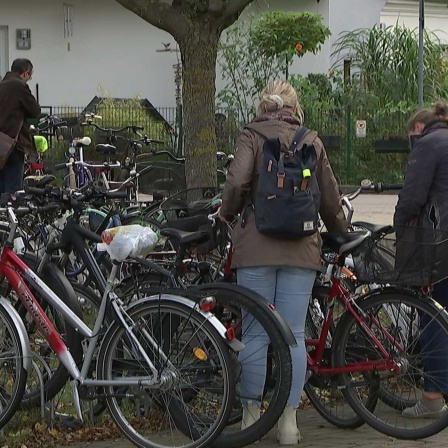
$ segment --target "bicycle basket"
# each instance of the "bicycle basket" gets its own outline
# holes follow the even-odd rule
[[[359,281],[363,283],[376,283],[409,286],[423,286],[435,283],[448,277],[448,232],[411,226],[395,228],[395,232],[380,238],[374,237],[367,238],[363,243],[353,254],[355,273]]]
[[[139,178],[140,193],[147,194],[153,194],[155,193],[161,195],[165,198],[169,197],[175,193],[185,189],[186,188],[185,173],[185,165],[183,164],[168,162],[159,162],[155,163],[137,163],[138,170],[139,172],[148,167],[152,168],[145,170],[144,174]]]

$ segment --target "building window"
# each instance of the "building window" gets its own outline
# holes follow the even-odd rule
[[[73,9],[74,9],[73,5],[69,5],[65,4],[63,5],[64,15],[64,38],[69,38],[73,36]]]

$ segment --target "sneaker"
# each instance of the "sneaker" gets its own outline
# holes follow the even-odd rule
[[[444,399],[426,400],[422,398],[417,401],[416,405],[410,407],[403,410],[401,416],[408,418],[421,418],[436,419],[442,416],[448,409]]]

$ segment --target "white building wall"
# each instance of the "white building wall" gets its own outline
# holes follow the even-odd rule
[[[401,25],[414,29],[419,28],[419,5],[417,0],[389,0],[381,12],[381,22],[387,26],[394,25],[398,22]],[[425,3],[425,28],[433,31],[444,44],[448,44],[448,2],[444,4],[440,3],[434,3],[427,0]]]
[[[15,58],[22,57],[29,58],[34,64],[34,74],[30,86],[34,93],[39,84],[39,100],[42,105],[61,105],[84,106],[96,95],[102,94],[98,87],[102,86],[113,97],[133,97],[138,94],[149,99],[156,106],[174,106],[174,72],[171,66],[177,62],[175,53],[159,53],[155,51],[163,46],[160,42],[174,42],[170,35],[150,25],[112,0],[66,0],[74,7],[73,30],[73,38],[64,39],[64,26],[63,1],[59,0],[23,0],[14,2],[10,0],[0,0],[0,26],[9,26],[9,65]],[[31,28],[31,50],[17,50],[15,34],[18,28]]]
[[[344,31],[351,31],[362,28],[369,28],[379,23],[380,19],[381,11],[387,0],[330,0],[330,27],[332,34],[330,41],[331,48]]]

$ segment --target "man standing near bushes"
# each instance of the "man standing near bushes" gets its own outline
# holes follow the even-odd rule
[[[37,154],[33,138],[26,120],[29,118],[38,118],[41,108],[32,94],[27,82],[32,79],[33,69],[33,64],[27,59],[16,59],[11,66],[11,71],[7,73],[0,83],[0,131],[12,138],[17,138],[17,143],[15,148],[9,157],[3,169],[0,169],[0,193],[12,193],[22,189],[23,185],[24,159],[25,153],[32,156]]]

